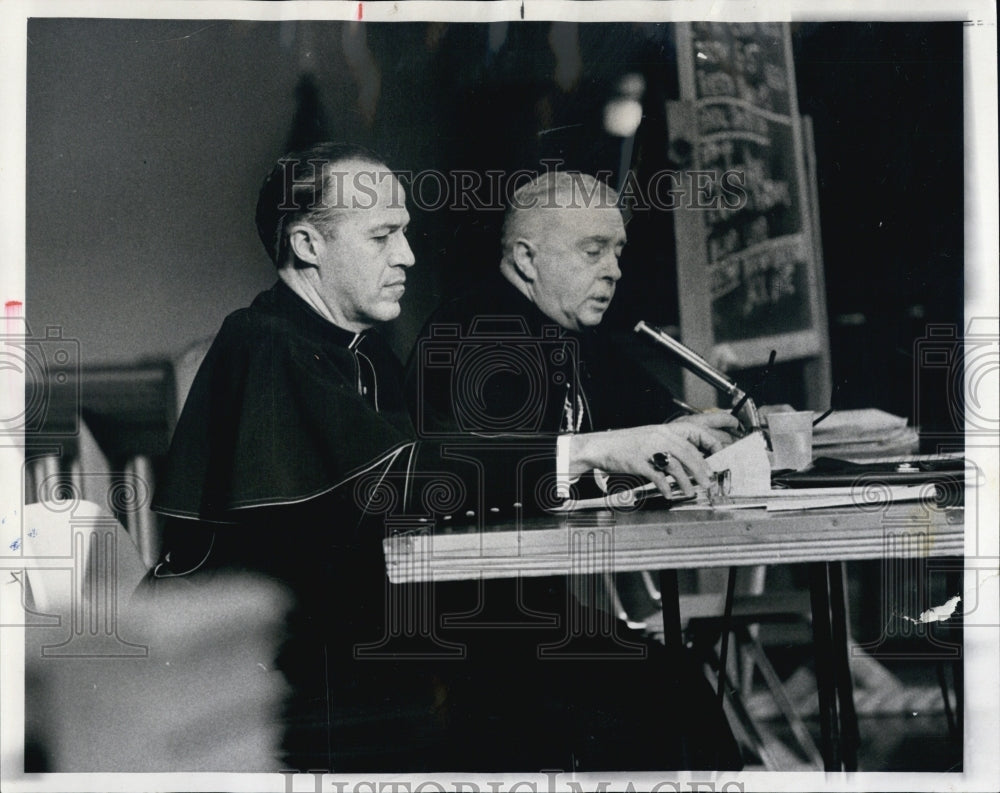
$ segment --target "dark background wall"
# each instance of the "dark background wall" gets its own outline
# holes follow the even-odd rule
[[[547,157],[584,170],[619,169],[620,141],[602,131],[601,112],[623,74],[640,73],[645,77],[644,120],[638,131],[633,161],[640,170],[668,167],[664,101],[677,96],[673,26],[665,24],[377,24],[35,19],[29,22],[27,74],[27,315],[33,330],[56,324],[80,341],[84,364],[168,357],[215,331],[225,316],[275,279],[251,222],[257,187],[273,162],[290,144],[325,137],[355,140],[377,148],[397,167],[413,171],[535,168]],[[811,23],[792,26],[800,108],[814,119],[823,242],[834,373],[840,407],[872,405],[912,415],[913,344],[931,323],[962,324],[962,30],[959,23]],[[499,212],[465,210],[413,211],[410,237],[417,259],[402,317],[388,333],[403,356],[420,324],[439,299],[467,286],[496,265]],[[640,317],[670,325],[677,316],[672,217],[648,213],[630,223],[624,280],[607,322],[624,327]]]

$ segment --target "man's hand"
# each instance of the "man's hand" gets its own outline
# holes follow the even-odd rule
[[[740,423],[738,419],[732,416],[730,412],[722,410],[714,410],[706,412],[681,416],[669,422],[670,426],[677,428],[689,424],[693,425],[711,436],[720,444],[720,448],[730,445],[738,434],[740,429]]]
[[[694,494],[692,481],[707,488],[711,481],[711,473],[703,458],[702,452],[710,454],[719,451],[725,444],[715,437],[720,426],[728,426],[723,419],[713,419],[706,428],[701,422],[684,421],[603,432],[570,435],[570,474],[577,475],[596,467],[605,472],[640,475],[651,480],[665,497],[671,497],[668,473],[673,476],[679,486],[686,495]],[[666,473],[654,466],[653,457],[658,453],[667,455]]]

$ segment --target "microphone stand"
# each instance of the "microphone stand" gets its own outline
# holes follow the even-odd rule
[[[733,415],[737,417],[747,432],[763,431],[759,414],[753,399],[730,378],[709,363],[697,353],[671,337],[660,329],[649,325],[644,321],[639,321],[633,330],[638,333],[644,333],[676,356],[687,369],[729,397],[733,406]]]

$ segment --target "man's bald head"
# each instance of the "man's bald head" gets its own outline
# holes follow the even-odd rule
[[[520,236],[532,236],[555,221],[555,213],[579,211],[596,208],[610,209],[618,206],[619,197],[616,191],[590,174],[578,172],[549,171],[520,186],[512,196],[505,215],[501,236],[502,252],[505,259],[511,252],[513,242]]]
[[[623,219],[617,205],[618,196],[615,191],[589,174],[549,172],[524,185],[515,192],[505,218],[502,236],[501,273],[550,319],[569,330],[580,330],[598,325],[610,303],[621,274],[617,262],[626,241]]]

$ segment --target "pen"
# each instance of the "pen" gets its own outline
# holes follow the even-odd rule
[[[835,410],[831,407],[816,419],[813,422],[813,427],[814,427],[824,420]]]
[[[738,417],[741,410],[749,398],[749,394],[745,393],[742,398],[738,401],[731,411],[731,415],[734,417]]]
[[[671,397],[672,401],[674,405],[690,415],[699,414],[704,412],[675,397]]]
[[[839,383],[832,390],[829,402],[830,407],[821,415],[813,421],[813,428],[834,412],[834,399],[839,389]]]

